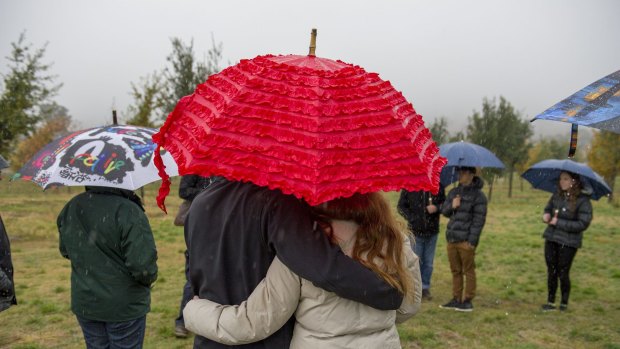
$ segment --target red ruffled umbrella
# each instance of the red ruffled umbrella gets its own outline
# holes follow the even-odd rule
[[[176,161],[180,174],[218,175],[233,180],[248,181],[303,198],[312,206],[337,197],[381,190],[438,190],[440,172],[446,160],[439,155],[439,150],[420,116],[400,92],[396,91],[388,81],[382,81],[376,73],[368,73],[361,67],[339,61],[314,56],[312,50],[309,56],[287,55],[283,56],[265,55],[241,62],[209,77],[205,83],[198,85],[194,93],[181,99],[158,133],[153,136],[154,141],[170,152]],[[170,184],[162,163],[158,163],[163,181],[157,201],[160,207],[165,210],[164,202]]]

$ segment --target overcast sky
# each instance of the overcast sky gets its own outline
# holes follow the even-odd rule
[[[166,57],[171,51],[170,38],[179,37],[188,42],[193,38],[197,54],[201,58],[211,45],[211,33],[223,46],[224,61],[233,63],[262,54],[307,54],[310,29],[318,28],[317,55],[359,65],[389,81],[406,96],[428,124],[438,117],[447,117],[452,132],[464,127],[473,110],[480,110],[483,97],[504,96],[529,119],[588,84],[620,68],[620,1],[614,0],[435,0],[415,1],[319,0],[307,1],[285,0],[239,1],[174,0],[0,0],[0,73],[6,73],[11,44],[25,29],[28,41],[39,47],[48,42],[45,60],[54,63],[51,71],[64,85],[55,100],[68,109],[81,128],[110,123],[112,107],[124,112],[131,102],[130,83],[166,65]],[[533,125],[537,135],[569,134],[569,124],[537,120]]]

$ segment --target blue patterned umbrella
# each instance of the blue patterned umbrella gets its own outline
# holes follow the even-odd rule
[[[525,179],[532,184],[534,188],[553,193],[558,190],[558,180],[562,171],[567,171],[579,175],[580,179],[585,191],[590,192],[592,199],[597,200],[601,197],[610,194],[612,191],[602,177],[585,164],[580,163],[567,159],[563,160],[551,159],[539,162],[533,165],[521,175]]]
[[[589,85],[577,92],[561,101],[534,118],[532,121],[539,119],[559,121],[580,125],[596,128],[613,132],[620,133],[620,70],[619,70]]]

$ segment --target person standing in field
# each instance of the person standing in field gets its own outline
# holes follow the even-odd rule
[[[440,183],[439,192],[435,195],[426,191],[418,191],[410,192],[402,189],[399,201],[397,205],[398,212],[405,218],[414,237],[412,241],[412,247],[414,251],[419,258],[420,264],[422,283],[422,299],[431,300],[432,296],[430,290],[436,244],[438,240],[440,211],[441,207],[445,200],[445,188]]]
[[[181,178],[179,189],[179,197],[191,204],[195,197],[210,184],[210,178],[197,175],[186,175]],[[187,250],[184,252],[185,260],[185,277],[186,281],[183,288],[182,298],[181,299],[179,313],[175,321],[175,326],[174,333],[177,338],[186,338],[190,332],[185,327],[183,316],[183,309],[185,306],[191,299],[193,295],[188,275],[189,273],[189,258]],[[185,219],[181,219],[183,223],[180,225],[184,226],[184,220]],[[188,210],[184,213],[187,214]]]
[[[459,177],[458,186],[450,190],[442,208],[442,214],[449,219],[446,232],[447,244],[447,251],[452,277],[452,285],[453,299],[439,307],[460,311],[469,312],[473,310],[472,300],[475,296],[476,288],[475,255],[476,248],[479,243],[480,236],[486,220],[487,208],[487,200],[485,195],[481,190],[484,184],[481,178],[476,175],[476,167],[460,167],[458,171]]]
[[[157,253],[152,232],[140,199],[133,191],[106,187],[86,187],[86,191],[74,197],[67,203],[58,216],[57,224],[60,235],[59,240],[60,254],[71,261],[71,307],[82,329],[87,349],[98,348],[138,349],[142,348],[145,333],[146,315],[150,310],[150,289],[157,277]]]
[[[556,295],[559,278],[561,291],[561,297],[559,308],[562,312],[567,310],[571,286],[569,274],[571,266],[578,249],[582,246],[583,232],[588,228],[593,216],[593,212],[590,197],[583,192],[583,186],[578,175],[568,172],[561,172],[558,183],[558,191],[552,195],[544,209],[542,220],[547,226],[543,234],[545,241],[544,251],[547,268],[547,282],[548,292],[547,303],[542,306],[542,311],[551,311],[557,309],[555,305]]]
[[[1,215],[0,217],[0,312],[5,310],[12,306],[17,304],[13,279],[13,267],[11,255],[10,243]],[[8,167],[8,164],[1,155],[0,158],[0,181],[1,179],[1,169]]]

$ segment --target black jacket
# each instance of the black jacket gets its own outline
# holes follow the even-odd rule
[[[0,311],[3,311],[13,305],[17,305],[13,280],[13,268],[10,249],[10,243],[1,216],[0,219]]]
[[[185,200],[193,201],[196,196],[210,184],[210,177],[204,177],[197,175],[186,175],[181,178],[179,189],[179,197]]]
[[[371,271],[348,257],[336,246],[331,244],[322,232],[314,229],[309,206],[303,201],[279,191],[257,186],[251,183],[235,182],[218,178],[194,199],[185,226],[185,233],[189,256],[189,273],[193,294],[223,304],[238,304],[245,300],[264,277],[273,259],[276,255],[294,272],[318,286],[344,297],[381,309],[397,309],[402,301],[402,296]],[[277,332],[263,341],[241,346],[245,348],[288,348],[291,340],[294,321],[289,321]],[[196,335],[193,348],[226,348],[226,346]]]
[[[439,220],[442,206],[445,200],[445,191],[444,187],[440,185],[439,191],[437,195],[433,195],[429,192],[421,191],[410,192],[402,189],[397,207],[398,211],[407,221],[410,229],[415,236],[431,236],[439,233]],[[426,207],[430,204],[437,206],[438,210],[432,214],[428,213]]]
[[[571,210],[570,204],[565,196],[554,193],[551,197],[544,210],[545,213],[549,213],[553,218],[556,208],[558,211],[558,223],[554,226],[548,225],[544,232],[543,237],[547,240],[579,249],[582,245],[583,233],[588,227],[593,217],[593,211],[589,196],[582,194],[576,199],[574,210]]]
[[[446,237],[448,242],[453,243],[468,241],[472,246],[477,246],[479,241],[480,235],[486,221],[487,205],[487,200],[485,195],[481,190],[484,184],[482,180],[476,176],[470,185],[466,186],[460,185],[453,189],[449,192],[442,208],[442,214],[450,219],[447,226]],[[461,205],[456,209],[452,209],[452,201],[458,194],[461,198]]]

